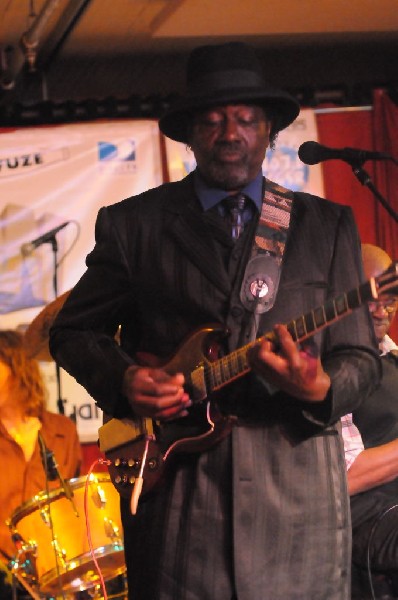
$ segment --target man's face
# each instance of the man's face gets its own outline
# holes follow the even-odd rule
[[[199,171],[208,184],[230,191],[238,191],[256,176],[260,170],[269,142],[271,123],[266,117],[264,110],[260,106],[242,105],[238,104],[215,107],[196,114],[193,121],[190,143],[195,156]]]
[[[385,299],[378,301],[368,303],[370,312],[372,317],[376,336],[378,342],[381,342],[383,338],[387,333],[394,318],[398,307],[398,299],[394,297],[386,297]]]

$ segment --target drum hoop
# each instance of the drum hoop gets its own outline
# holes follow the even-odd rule
[[[68,575],[72,575],[81,566],[93,562],[92,554],[89,552],[77,556],[67,563],[61,568],[59,573],[56,567],[43,574],[40,580],[41,591],[46,592],[52,592],[52,586],[50,585],[59,579],[66,580]],[[111,544],[94,549],[94,555],[96,560],[100,561],[102,557],[109,558],[109,555],[122,553],[124,558],[124,547],[122,543],[115,542]],[[126,572],[126,568],[123,559],[123,564],[118,568],[112,572],[112,578]],[[94,586],[97,582],[93,580],[92,584],[86,581],[81,586],[81,591]],[[67,590],[68,581],[63,581],[64,589]],[[73,568],[68,567],[73,564]]]
[[[15,528],[18,522],[23,518],[29,515],[40,508],[49,504],[55,500],[65,497],[65,492],[63,488],[59,487],[51,490],[50,489],[48,494],[43,490],[39,491],[35,496],[22,504],[15,509],[8,521],[10,529]],[[111,483],[111,479],[108,473],[92,473],[89,485],[101,484],[102,483]],[[73,478],[67,481],[73,490],[76,490],[86,485],[87,475],[76,478]]]

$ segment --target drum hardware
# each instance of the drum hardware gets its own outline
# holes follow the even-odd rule
[[[127,600],[127,578],[125,572],[106,582],[105,583],[106,596],[107,600]],[[81,592],[78,592],[69,597],[60,599],[59,600],[104,600],[104,594],[100,584],[97,584],[90,588]],[[50,599],[53,600],[57,600],[59,599]]]
[[[56,556],[57,562],[57,566],[61,567],[65,569],[66,565],[66,550],[61,548],[58,541],[55,536],[51,542]]]
[[[44,506],[46,507],[41,508],[39,513],[42,520],[45,525],[49,527],[51,526],[49,511],[49,510],[48,506]]]
[[[15,586],[15,582],[18,581],[21,585],[29,594],[34,600],[42,600],[42,598],[38,593],[34,587],[27,581],[27,579],[18,572],[13,570],[13,566],[10,566],[10,570],[13,578],[14,578],[13,583],[13,587]],[[109,600],[109,596],[108,599]]]
[[[13,559],[8,563],[7,567],[13,578],[19,582],[35,600],[40,600],[37,590],[38,582],[37,583],[36,570],[37,545],[33,543],[26,544],[18,533],[14,532],[11,537],[17,548],[17,553]]]
[[[24,572],[28,576],[32,583],[35,583],[35,577],[37,553],[37,543],[29,541],[27,544],[20,535],[15,530],[11,537],[17,549],[17,553],[10,563],[10,570],[15,572],[23,568]]]
[[[97,484],[97,485],[94,491],[92,491],[91,496],[93,501],[99,509],[105,508],[106,504],[106,496],[102,487]]]
[[[116,525],[112,520],[105,517],[104,520],[104,528],[106,536],[113,540],[119,540],[120,538],[119,529]]]

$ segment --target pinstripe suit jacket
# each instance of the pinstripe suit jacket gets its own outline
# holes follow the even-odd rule
[[[332,379],[332,392],[321,406],[297,401],[280,392],[272,393],[252,373],[224,392],[224,403],[242,417],[231,436],[204,453],[178,455],[170,465],[164,487],[141,502],[137,516],[131,517],[122,501],[126,556],[131,597],[137,600],[229,600],[235,593],[239,600],[344,600],[349,598],[350,552],[350,524],[343,455],[338,428],[339,416],[353,410],[378,381],[380,371],[367,310],[361,308],[315,336],[324,364]],[[169,357],[189,332],[204,324],[218,322],[230,328],[227,352],[238,346],[245,313],[239,302],[239,274],[250,251],[255,225],[250,226],[234,248],[216,212],[203,213],[193,189],[191,175],[183,181],[163,186],[101,210],[96,221],[96,246],[87,259],[87,271],[70,294],[51,331],[50,346],[54,358],[86,388],[106,412],[119,418],[130,414],[128,403],[120,391],[124,371],[137,350]],[[272,310],[262,316],[258,333],[269,331],[275,323],[287,321],[358,285],[362,275],[359,240],[350,209],[312,196],[296,193],[277,300]],[[112,341],[119,322],[123,327],[120,348]]]

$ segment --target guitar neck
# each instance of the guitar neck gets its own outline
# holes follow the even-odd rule
[[[349,314],[364,303],[378,296],[375,286],[375,280],[371,279],[352,290],[327,301],[326,303],[295,319],[285,325],[295,342],[301,342],[345,316]],[[217,391],[250,371],[247,354],[254,345],[265,338],[273,342],[277,341],[274,332],[268,332],[263,336],[223,357],[206,365],[206,381],[209,392]]]

